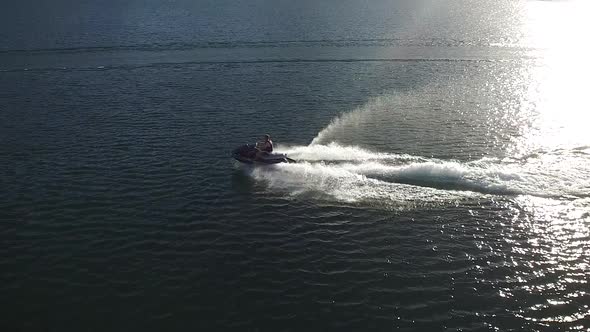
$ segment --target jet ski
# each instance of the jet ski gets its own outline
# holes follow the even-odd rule
[[[281,153],[264,153],[257,157],[257,152],[255,144],[247,144],[239,147],[233,150],[232,154],[233,158],[243,163],[250,164],[259,164],[266,165],[282,163],[295,163],[296,161],[290,158],[285,154]]]

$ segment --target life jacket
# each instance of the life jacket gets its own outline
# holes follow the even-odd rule
[[[271,140],[267,140],[269,141],[258,142],[257,144],[257,148],[261,150],[261,151],[270,152],[268,153],[273,152],[273,144]]]
[[[263,146],[261,150],[269,153],[273,152],[273,144],[271,140],[267,140],[269,141],[263,142]]]

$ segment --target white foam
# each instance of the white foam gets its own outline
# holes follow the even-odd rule
[[[270,167],[258,167],[253,170],[252,175],[255,179],[265,182],[269,188],[286,192],[292,195],[301,195],[305,194],[323,198],[346,202],[362,202],[372,205],[386,206],[397,205],[396,206],[419,203],[437,202],[471,195],[468,193],[450,192],[433,188],[419,187],[371,178],[347,168],[351,165],[343,165],[303,162],[295,164],[281,164]]]
[[[376,178],[384,181],[409,184],[419,186],[451,190],[470,191],[482,193],[503,194],[516,194],[522,192],[514,182],[520,181],[519,177],[507,169],[483,168],[470,166],[456,162],[429,161],[427,162],[413,162],[401,165],[391,165],[380,162],[372,162],[357,164],[344,164],[338,166],[356,174],[361,174],[370,178]]]
[[[256,168],[252,174],[253,178],[266,182],[270,188],[280,190],[294,195],[309,194],[349,202],[368,201],[372,204],[405,204],[409,202],[430,203],[476,195],[528,195],[553,198],[581,198],[590,196],[590,191],[587,178],[575,178],[570,174],[585,174],[587,159],[580,157],[577,163],[559,164],[552,160],[553,156],[544,156],[525,163],[506,162],[497,158],[485,158],[469,162],[447,161],[430,158],[374,152],[354,146],[343,146],[333,143],[326,145],[296,146],[285,147],[281,150],[298,160],[298,164],[282,164],[269,167]],[[552,165],[559,165],[559,169],[548,169],[545,161]]]
[[[342,146],[333,142],[326,145],[314,144],[307,146],[282,147],[276,150],[281,153],[287,153],[290,157],[298,160],[311,161],[358,161],[395,159],[398,160],[406,160],[408,159],[417,160],[422,158],[406,155],[402,155],[374,152],[355,146]]]
[[[255,168],[251,174],[256,179],[265,182],[269,188],[282,191],[294,195],[306,194],[348,202],[366,202],[383,205],[415,203],[428,203],[445,201],[477,195],[496,194],[516,194],[520,192],[517,186],[513,186],[514,182],[520,181],[519,177],[508,169],[498,169],[487,163],[483,165],[446,161],[401,155],[377,153],[356,147],[330,144],[328,145],[297,146],[286,148],[282,151],[299,160],[297,164],[284,164]]]

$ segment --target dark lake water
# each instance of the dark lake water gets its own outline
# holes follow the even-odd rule
[[[590,331],[590,141],[586,83],[590,73],[585,59],[588,5],[579,1],[188,1],[105,1],[4,3],[0,16],[0,301],[2,331],[390,331],[575,331]],[[299,162],[257,167],[241,165],[230,157],[235,146],[253,142],[263,133],[271,133],[277,149]]]

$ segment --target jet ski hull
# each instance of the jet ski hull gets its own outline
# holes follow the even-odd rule
[[[286,154],[276,153],[267,153],[262,156],[256,156],[257,152],[255,145],[251,144],[247,144],[239,147],[235,149],[232,153],[233,158],[240,162],[247,164],[256,165],[269,165],[283,163],[294,163],[295,160],[288,158]]]

